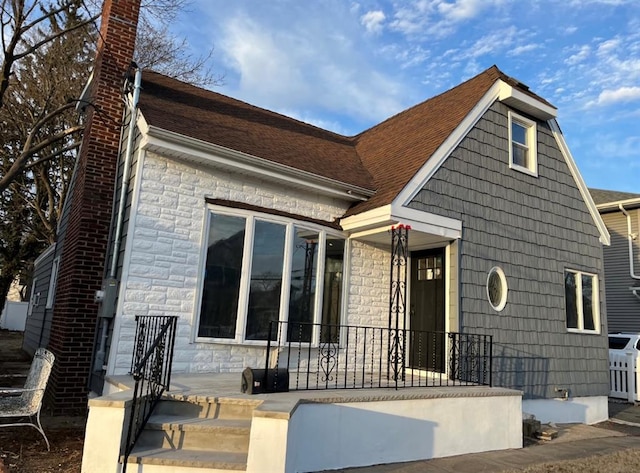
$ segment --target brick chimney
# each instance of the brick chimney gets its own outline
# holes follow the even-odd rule
[[[124,75],[132,61],[140,6],[140,0],[104,0],[100,33],[93,73],[92,89],[89,98],[94,107],[87,107],[88,115],[70,199],[67,224],[58,237],[63,246],[56,293],[49,348],[56,356],[47,394],[47,405],[56,413],[77,413],[86,411],[89,378],[98,311],[94,293],[101,288],[104,272],[113,200],[114,185],[117,174],[118,154],[123,107],[121,92]]]

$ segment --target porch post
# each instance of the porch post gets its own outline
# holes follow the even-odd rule
[[[393,379],[397,386],[398,378],[404,379],[406,336],[406,304],[408,244],[408,234],[411,226],[401,224],[391,228],[390,288],[389,307],[389,333],[388,348],[389,352],[387,370],[387,377],[391,376],[390,370],[393,369]]]

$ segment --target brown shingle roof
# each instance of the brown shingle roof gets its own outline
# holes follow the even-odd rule
[[[599,189],[589,188],[589,191],[596,205],[606,204],[608,203],[624,201],[625,200],[640,199],[640,194],[633,193]]]
[[[362,164],[356,152],[353,139],[345,137],[211,91],[204,90],[154,72],[144,72],[143,77],[140,107],[147,124],[245,153],[274,162],[369,190],[375,190],[372,178]]]
[[[525,93],[544,103],[548,102],[529,91],[527,87],[502,73],[495,65],[454,88],[398,114],[354,137],[345,137],[207,90],[198,88],[153,72],[144,72],[140,107],[147,122],[151,125],[349,184],[376,191],[373,197],[352,207],[346,214],[351,215],[391,203],[416,173],[455,129],[497,80],[501,79]]]
[[[456,87],[396,115],[376,126],[364,132],[357,137],[357,150],[369,172],[373,175],[378,193],[367,201],[358,204],[348,211],[348,216],[391,203],[398,194],[467,115],[494,83],[497,79],[505,77],[494,65],[493,67]]]

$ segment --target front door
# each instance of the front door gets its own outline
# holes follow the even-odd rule
[[[438,248],[411,253],[410,319],[410,333],[407,341],[409,345],[409,367],[414,369],[444,372],[445,324],[445,282],[444,248]]]

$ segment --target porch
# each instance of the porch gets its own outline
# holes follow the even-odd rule
[[[522,431],[521,392],[485,386],[451,386],[409,387],[397,390],[388,388],[297,391],[250,395],[241,392],[241,373],[217,373],[212,374],[174,374],[156,413],[150,417],[146,430],[155,430],[154,436],[143,432],[140,444],[131,452],[129,471],[190,471],[305,472],[443,457],[467,453],[522,447]],[[128,410],[131,406],[132,376],[110,376],[108,383],[110,394],[91,400],[82,472],[119,472],[122,465],[118,463]],[[232,445],[224,446],[233,437],[239,436]]]

